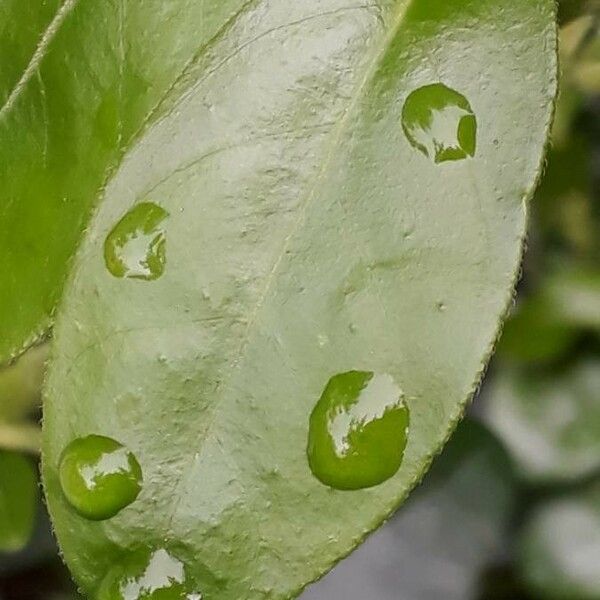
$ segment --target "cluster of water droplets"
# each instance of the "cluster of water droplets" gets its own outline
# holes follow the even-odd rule
[[[323,484],[339,490],[358,490],[378,485],[396,475],[402,463],[409,433],[409,413],[402,390],[391,376],[370,371],[349,371],[331,376],[310,416],[307,448],[308,464],[315,477]],[[136,456],[118,441],[98,434],[73,440],[65,449],[60,459],[59,476],[65,499],[80,516],[93,521],[109,520],[136,500],[141,491],[143,482],[142,470]],[[407,97],[402,111],[401,125],[410,145],[437,163],[462,160],[475,156],[477,145],[477,119],[466,97],[440,82],[417,88]],[[104,259],[107,270],[113,277],[147,281],[156,280],[164,274],[167,261],[165,223],[170,213],[154,202],[143,202],[136,205],[119,220],[107,236],[104,245]],[[143,548],[130,552],[107,572],[98,591],[98,600],[202,600],[202,594],[196,589],[184,563],[164,548]],[[324,337],[319,344],[324,347],[328,340]]]

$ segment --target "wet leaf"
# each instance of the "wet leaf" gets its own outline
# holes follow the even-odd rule
[[[168,97],[166,109],[151,123],[112,175],[76,260],[60,312],[45,407],[45,483],[54,522],[67,561],[85,591],[112,598],[128,581],[138,596],[152,593],[225,600],[291,597],[332,566],[400,505],[450,434],[479,381],[511,295],[522,247],[527,204],[539,173],[555,92],[554,1],[424,0],[357,3],[342,0],[256,1],[247,7],[196,60]],[[75,439],[92,435],[108,436],[137,458],[144,479],[139,497],[111,519],[94,523],[76,515],[59,488],[58,468],[64,449]],[[385,459],[385,468],[350,483],[376,487],[351,491],[333,490],[311,473],[306,449],[327,452],[333,449],[339,458],[358,456],[354,464],[372,466]],[[320,398],[318,448],[309,448],[309,421]],[[146,575],[161,566],[171,575],[150,591]],[[408,95],[427,86],[419,105],[403,111]],[[407,444],[380,440],[378,434],[396,428]],[[98,457],[103,466],[122,473],[107,457]]]
[[[600,466],[600,363],[594,359],[588,359],[563,372],[541,373],[529,370],[504,370],[490,386],[489,399],[485,406],[486,420],[505,443],[513,456],[521,473],[527,478],[540,482],[571,481],[594,473]]]

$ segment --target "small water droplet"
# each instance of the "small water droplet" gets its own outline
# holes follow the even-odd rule
[[[312,472],[321,482],[333,488],[344,490],[356,490],[378,485],[393,476],[401,466],[407,441],[409,420],[409,412],[404,402],[403,393],[390,375],[359,371],[351,371],[336,375],[329,380],[310,418],[307,454]]]
[[[441,83],[437,83],[418,88],[409,95],[404,105],[402,117],[402,126],[410,144],[437,163],[461,160],[475,156],[477,140],[477,119],[468,101],[463,95]]]
[[[97,435],[90,435],[71,442],[64,451],[60,459],[59,475],[63,493],[68,501],[79,514],[88,519],[97,521],[111,518],[136,499],[141,489],[142,481],[142,470],[135,456],[120,443],[110,438]]]
[[[97,600],[202,600],[202,594],[196,590],[188,573],[184,563],[164,549],[151,549],[143,548],[131,553],[124,559],[118,561],[108,572],[101,583],[97,596]]]
[[[319,347],[323,347],[329,343],[329,337],[325,334],[319,334],[317,338]]]
[[[165,233],[160,224],[168,217],[168,212],[154,203],[146,202],[137,205],[124,216],[115,226],[105,240],[104,249],[105,264],[110,273],[117,278],[128,278],[149,281],[157,279],[163,274],[166,261],[166,242]]]

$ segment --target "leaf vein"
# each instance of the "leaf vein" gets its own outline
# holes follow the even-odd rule
[[[240,363],[241,358],[249,341],[251,332],[256,323],[260,311],[273,285],[274,279],[292,240],[305,218],[307,211],[314,200],[320,183],[326,175],[335,151],[349,122],[349,117],[358,104],[366,87],[374,75],[390,44],[396,36],[403,22],[403,18],[412,0],[400,0],[398,9],[392,21],[388,34],[384,36],[380,45],[374,52],[374,58],[365,71],[364,76],[349,99],[348,105],[336,127],[331,133],[331,141],[326,149],[322,167],[317,173],[313,183],[308,189],[303,203],[298,212],[298,216],[284,240],[281,248],[266,279],[264,287],[249,318],[233,358],[230,373],[234,373]],[[167,530],[171,529],[181,502],[183,494],[179,494],[174,490],[174,505],[167,523]],[[192,463],[182,468],[182,476],[176,487],[180,487],[185,479],[184,472],[189,469],[187,476],[190,476],[194,462],[199,458],[200,454],[192,455]],[[207,433],[204,442],[208,439],[212,432],[217,413],[216,409],[213,409],[210,421],[205,429]],[[230,375],[228,382],[232,381]]]
[[[48,26],[41,37],[29,63],[0,110],[0,122],[8,115],[31,79],[35,75],[53,40],[67,18],[78,4],[79,0],[66,0]]]

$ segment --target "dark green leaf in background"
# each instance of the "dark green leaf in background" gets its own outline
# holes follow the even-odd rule
[[[556,312],[547,298],[538,295],[520,301],[515,311],[505,325],[498,348],[497,355],[499,359],[506,359],[511,362],[532,363],[541,363],[550,362],[563,356],[573,347],[577,340],[579,332],[561,319],[557,319]]]
[[[102,598],[121,598],[126,580],[142,595],[150,593],[145,575],[160,565],[170,574],[159,593],[224,600],[292,597],[354,547],[397,507],[422,475],[456,423],[477,386],[510,298],[521,254],[528,200],[538,177],[553,106],[556,66],[553,0],[381,0],[377,2],[257,0],[249,4],[194,61],[111,176],[74,265],[59,316],[45,411],[45,485],[62,551],[82,588]],[[338,450],[376,448],[369,424],[387,420],[391,406],[378,403],[378,384],[395,387],[394,398],[410,411],[408,442],[399,471],[391,480],[368,490],[341,492],[325,486],[311,472],[306,454],[310,416],[329,379],[351,371],[378,374],[346,403],[342,413],[327,413]],[[138,497],[112,519],[94,523],[76,515],[59,488],[58,467],[62,452],[73,440],[91,435],[108,436],[132,453],[142,467],[144,485]],[[80,473],[92,485],[122,468],[100,458]],[[433,84],[435,94],[423,94],[421,110],[402,111],[408,95]],[[145,218],[153,205],[169,214],[163,220]],[[78,30],[99,25],[80,14]]]
[[[539,482],[573,481],[592,474],[600,468],[600,361],[588,358],[566,372],[541,375],[526,369],[506,369],[493,381],[489,390],[489,400],[485,406],[485,417],[490,426],[495,430],[511,452],[522,475]]]
[[[556,322],[565,324],[573,328],[587,329],[600,332],[600,270],[572,265],[548,277],[544,287],[544,293],[548,301],[551,310],[554,314]]]
[[[578,17],[587,11],[600,11],[600,3],[596,0],[559,0],[559,21],[562,23],[566,23]]]
[[[577,264],[567,263],[548,271],[537,283],[537,287],[534,293],[520,301],[514,313],[505,326],[498,350],[498,357],[515,362],[536,364],[549,363],[567,355],[587,332],[597,336],[600,332],[600,271]]]
[[[19,550],[27,544],[33,530],[38,494],[38,482],[35,468],[29,459],[16,453],[0,451],[0,551],[11,552]]]

